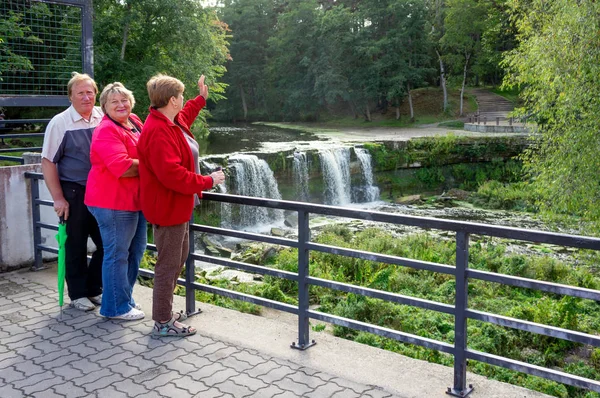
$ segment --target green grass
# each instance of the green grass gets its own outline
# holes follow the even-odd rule
[[[492,92],[501,96],[505,98],[511,102],[516,106],[519,102],[519,89],[515,88],[508,90],[502,89],[498,87],[490,89]]]

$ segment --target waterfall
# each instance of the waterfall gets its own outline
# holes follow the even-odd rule
[[[293,182],[295,187],[297,200],[307,202],[309,199],[309,192],[308,179],[309,181],[308,162],[306,153],[302,152],[294,152],[293,165]]]
[[[319,155],[321,163],[321,167],[325,186],[324,191],[324,200],[326,204],[337,205],[345,205],[351,203],[350,176],[350,152],[349,148],[337,148],[333,149],[327,149],[319,151]]]
[[[229,169],[231,170],[230,193],[238,195],[275,199],[281,199],[277,184],[272,171],[266,162],[254,155],[238,154],[229,158]],[[236,209],[232,209],[229,218],[231,226],[244,227],[251,227],[279,222],[283,221],[283,211],[279,210],[247,205],[236,205]]]
[[[373,184],[373,174],[371,160],[371,156],[368,150],[363,148],[359,148],[355,147],[354,150],[357,157],[360,163],[362,172],[363,180],[365,185],[362,189],[363,193],[363,198],[365,202],[371,202],[375,201],[379,199],[379,188]]]

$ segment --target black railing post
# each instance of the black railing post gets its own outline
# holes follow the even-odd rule
[[[472,385],[466,386],[466,374],[467,364],[465,351],[467,348],[467,318],[465,313],[468,305],[468,281],[466,271],[468,267],[469,251],[469,234],[463,231],[456,232],[456,272],[455,277],[456,283],[455,318],[454,366],[454,384],[453,388],[448,388],[447,394],[458,397],[465,397],[473,391]]]
[[[194,220],[193,212],[189,224],[189,245],[188,256],[186,260],[185,276],[186,302],[186,312],[188,316],[194,315],[202,312],[201,309],[196,310],[195,305],[195,291],[193,284],[195,281],[195,261],[192,255],[195,250],[195,242],[194,231],[192,227]]]
[[[293,342],[291,346],[293,348],[304,350],[317,343],[315,341],[309,342],[309,319],[308,315],[309,303],[309,284],[305,281],[309,274],[309,252],[307,245],[310,240],[309,213],[303,210],[299,210],[298,213],[298,342]]]
[[[41,218],[40,214],[40,206],[37,201],[40,197],[39,192],[39,180],[35,178],[29,178],[31,186],[31,209],[34,243],[34,263],[30,269],[32,271],[38,271],[44,269],[43,263],[42,250],[39,248],[42,242],[41,233],[41,228],[38,224]]]

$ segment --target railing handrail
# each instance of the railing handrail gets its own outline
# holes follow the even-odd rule
[[[202,199],[229,203],[258,206],[298,212],[298,240],[283,238],[190,223],[190,241],[193,242],[196,231],[237,237],[298,248],[298,273],[274,269],[196,253],[191,245],[186,268],[186,278],[177,281],[186,288],[186,311],[195,313],[195,289],[276,309],[298,315],[298,342],[291,345],[295,348],[305,349],[316,343],[310,339],[308,319],[312,318],[445,352],[454,355],[454,384],[446,393],[459,397],[467,396],[474,388],[466,383],[466,360],[471,359],[542,377],[562,383],[600,392],[600,382],[593,380],[503,357],[468,349],[467,344],[467,319],[471,319],[584,344],[600,347],[600,337],[584,333],[484,312],[468,308],[468,279],[476,279],[600,301],[600,292],[595,290],[483,271],[468,268],[469,234],[484,235],[595,250],[600,250],[600,238],[490,225],[470,222],[402,215],[316,204],[205,192]],[[309,240],[308,214],[327,215],[445,230],[456,232],[456,265],[441,264],[313,243]],[[310,276],[308,272],[308,252],[313,250],[454,275],[456,282],[455,304],[451,305]],[[312,285],[352,293],[454,315],[455,319],[455,344],[438,341],[383,327],[308,309],[308,287]],[[196,282],[194,268],[194,260],[203,261],[281,278],[298,282],[298,307],[283,303]],[[43,179],[42,173],[25,172],[26,177],[32,180],[32,205],[36,266],[41,266],[41,252],[56,250],[41,244],[41,228],[56,229],[54,225],[40,222],[39,205],[52,205],[51,201],[39,199],[38,180]],[[140,269],[140,275],[153,277],[153,271]],[[148,249],[156,251],[155,245],[148,245]]]

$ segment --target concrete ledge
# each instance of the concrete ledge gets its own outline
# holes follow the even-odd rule
[[[486,124],[464,123],[464,129],[468,131],[474,132],[491,133],[529,133],[535,130],[530,127],[522,126],[497,125],[493,124]]]

